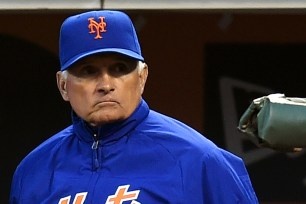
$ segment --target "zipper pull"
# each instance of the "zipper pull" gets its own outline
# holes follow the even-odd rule
[[[95,150],[98,148],[99,141],[97,140],[98,141],[94,141],[92,145],[92,149]]]

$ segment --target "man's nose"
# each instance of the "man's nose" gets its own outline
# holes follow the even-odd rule
[[[114,90],[113,81],[113,77],[106,72],[104,72],[100,74],[97,80],[97,90],[98,92],[102,92],[107,93]]]

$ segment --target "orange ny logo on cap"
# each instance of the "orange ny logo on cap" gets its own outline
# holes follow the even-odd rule
[[[98,24],[98,22],[93,19],[95,18],[88,18],[89,23],[88,27],[90,31],[88,32],[92,34],[92,33],[96,33],[95,39],[100,39],[102,38],[101,33],[106,32],[106,28],[105,30],[107,24],[104,22],[105,18],[106,17],[99,17],[100,21]]]

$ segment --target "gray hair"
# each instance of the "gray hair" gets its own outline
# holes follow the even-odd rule
[[[138,73],[142,73],[141,72],[145,67],[145,63],[141,61],[138,61],[136,68],[137,70],[138,68]]]
[[[61,74],[64,79],[67,79],[68,75],[68,70],[67,69],[63,71],[62,70]]]

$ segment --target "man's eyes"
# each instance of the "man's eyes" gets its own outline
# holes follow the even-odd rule
[[[122,63],[118,63],[110,65],[108,68],[107,68],[104,70],[98,67],[94,66],[83,66],[78,68],[73,74],[79,77],[94,77],[99,75],[104,71],[105,71],[110,75],[116,77],[128,74],[134,70],[136,66],[129,66],[128,64]]]
[[[128,65],[121,63],[116,64],[112,65],[109,69],[110,74],[115,74],[115,75],[119,74],[123,74],[122,75],[130,73],[133,69],[132,67],[126,66]]]
[[[94,68],[95,67],[87,66],[86,67],[82,67],[77,73],[78,76],[86,76],[84,77],[94,75],[98,74],[99,70]]]

